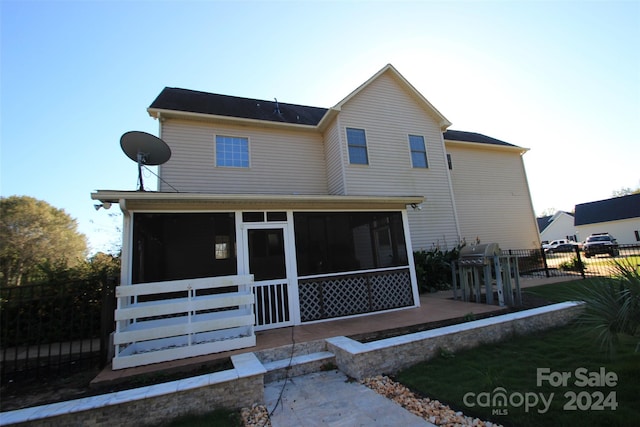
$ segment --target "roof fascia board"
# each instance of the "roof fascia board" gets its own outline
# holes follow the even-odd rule
[[[489,149],[511,151],[519,152],[521,155],[527,152],[531,149],[515,146],[508,146],[488,143],[463,141],[444,139],[445,145],[457,145],[465,147],[480,149]]]
[[[218,115],[164,109],[148,108],[148,114],[155,119],[164,118],[169,118],[193,120],[199,121],[252,126],[281,129],[285,128],[313,132],[318,131],[318,125],[309,125],[270,121]]]
[[[325,114],[317,125],[318,130],[322,132],[328,127],[335,117],[339,114],[340,110],[339,108],[334,107],[330,108],[329,108]]]
[[[440,129],[443,131],[453,124],[447,119],[405,78],[390,64],[388,64],[358,87],[332,108],[339,110],[345,104],[368,86],[374,81],[384,74],[389,72],[397,79],[421,102],[426,106],[429,111],[435,115],[439,123]]]
[[[424,196],[344,196],[322,195],[268,195],[234,194],[173,193],[127,191],[99,190],[91,195],[92,199],[104,202],[118,203],[122,205],[124,200],[128,210],[196,210],[219,209],[235,210],[250,209],[296,209],[319,210],[339,209],[360,210],[384,209],[389,210],[405,209],[407,205],[424,203]]]

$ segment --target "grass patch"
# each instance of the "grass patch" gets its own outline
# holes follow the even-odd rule
[[[637,400],[640,378],[640,353],[636,351],[638,337],[633,328],[617,328],[615,352],[604,351],[597,333],[596,323],[589,323],[583,318],[568,326],[522,337],[516,337],[500,344],[483,346],[473,350],[454,354],[442,354],[434,360],[419,364],[398,374],[397,379],[419,393],[440,400],[469,415],[511,426],[627,426],[633,420],[640,420],[640,407]],[[622,299],[636,290],[638,273],[627,269],[624,277],[586,279],[551,284],[525,289],[524,293],[553,302],[559,302],[584,299],[589,301],[588,310],[597,309],[602,295],[615,297],[615,313],[627,306],[619,304],[628,300],[627,305],[634,303],[633,298]],[[566,376],[566,382],[543,381],[538,386],[538,368],[545,368],[550,373],[560,373]],[[609,378],[610,384],[602,384],[603,376]],[[580,383],[584,376],[588,380],[584,385]]]
[[[546,299],[550,302],[555,303],[569,301],[581,300],[586,290],[595,286],[599,286],[603,283],[609,282],[613,283],[616,279],[610,279],[599,277],[547,284],[529,288],[525,288],[522,292],[537,296]]]
[[[397,380],[423,395],[438,399],[467,414],[506,425],[523,426],[628,426],[630,420],[640,420],[640,409],[637,404],[638,384],[640,380],[640,354],[635,352],[636,338],[625,335],[621,337],[619,349],[614,359],[607,356],[593,340],[588,330],[575,324],[559,329],[517,338],[495,345],[488,345],[447,357],[442,356],[430,361],[416,365],[398,374]],[[618,381],[614,387],[580,387],[575,384],[577,368],[585,368],[588,376],[599,373],[602,368],[617,375]],[[566,386],[551,387],[547,381],[537,386],[537,368],[549,368],[551,372],[567,372],[571,374]],[[488,396],[492,399],[500,393],[499,386],[504,389],[503,393],[518,403],[518,394],[530,399],[531,406],[526,410],[524,405],[513,405],[509,403],[505,406],[486,404],[481,399]],[[600,397],[596,392],[602,393],[603,398],[614,396],[617,407],[612,411],[613,400],[602,400],[604,410],[591,410],[593,403]],[[573,411],[564,406],[571,403],[571,391],[581,396]],[[540,398],[541,394],[550,403],[547,411]],[[533,405],[534,392],[538,399],[537,405]]]

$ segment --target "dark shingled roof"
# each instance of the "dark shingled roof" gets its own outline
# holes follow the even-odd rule
[[[604,222],[634,218],[640,218],[640,193],[630,195],[592,202],[575,205],[575,226]]]
[[[328,109],[277,102],[237,97],[176,88],[166,87],[151,104],[150,108],[225,116],[306,125],[317,125]]]
[[[541,234],[545,228],[550,224],[550,218],[551,220],[552,216],[543,216],[545,217],[541,217],[537,218],[537,222],[539,231]]]
[[[489,144],[505,146],[514,147],[518,146],[497,139],[493,138],[477,133],[454,130],[447,130],[444,134],[444,139],[449,140],[467,142],[472,142]]]
[[[271,101],[245,98],[204,92],[178,88],[165,87],[149,107],[151,109],[179,111],[259,120],[316,126],[321,120],[329,109]],[[444,139],[460,141],[515,147],[517,146],[477,133],[453,130],[447,130],[444,134]]]

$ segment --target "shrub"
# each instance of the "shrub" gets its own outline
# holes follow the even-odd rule
[[[564,271],[575,271],[580,272],[584,270],[586,270],[586,266],[583,261],[578,259],[577,257],[573,257],[571,260],[562,262],[558,266],[558,268]]]
[[[601,279],[592,287],[583,289],[580,296],[587,304],[582,320],[591,330],[595,335],[602,348],[610,355],[614,355],[618,342],[618,334],[625,334],[636,337],[640,331],[640,273],[632,263],[616,262],[617,276],[612,280]],[[640,348],[640,342],[638,342],[637,352]]]
[[[447,250],[443,251],[438,247],[428,251],[418,251],[414,252],[414,259],[418,284],[421,293],[438,291],[451,289],[452,283],[451,262],[458,259],[459,252],[462,246],[459,246],[451,250]]]

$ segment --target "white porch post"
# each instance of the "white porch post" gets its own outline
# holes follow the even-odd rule
[[[295,229],[294,224],[293,211],[287,211],[286,243],[285,246],[285,257],[287,261],[287,275],[289,279],[289,301],[290,305],[289,309],[290,315],[294,325],[298,325],[301,324],[299,293],[297,270],[297,263],[295,239]]]
[[[417,278],[415,270],[415,265],[412,246],[411,239],[411,233],[410,233],[408,217],[406,209],[402,211],[402,220],[404,233],[410,273],[410,278],[412,287],[414,303],[416,307],[420,307],[420,301],[418,285]]]

